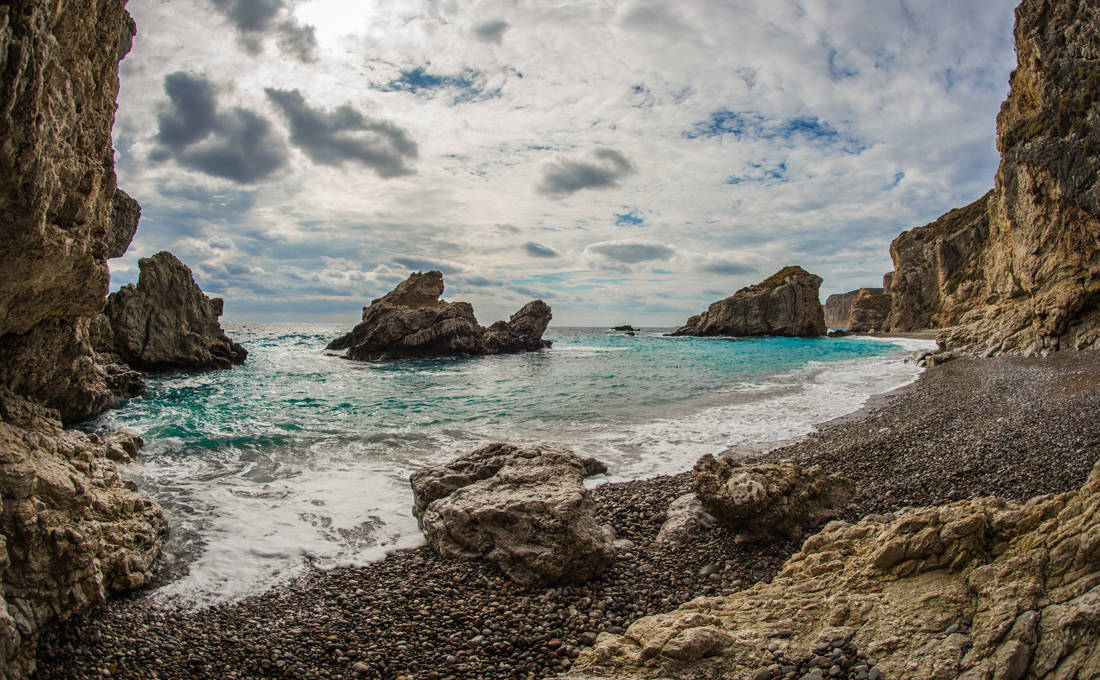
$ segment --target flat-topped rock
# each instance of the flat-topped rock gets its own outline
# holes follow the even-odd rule
[[[673,332],[672,336],[729,336],[734,337],[759,336],[818,337],[826,333],[823,309],[818,294],[822,279],[796,266],[788,266],[758,284],[743,288],[730,297],[712,304],[701,314],[690,318],[684,326]]]
[[[594,459],[584,459],[571,452],[543,447],[521,447],[499,443],[488,445],[440,466],[415,471],[410,480],[414,495],[414,511],[429,545],[440,556],[461,559],[482,559],[495,565],[513,581],[526,585],[585,581],[601,574],[614,557],[614,531],[595,520],[595,505],[582,481],[588,476],[607,469]]]
[[[346,350],[345,357],[353,360],[416,359],[510,353],[539,350],[551,346],[542,337],[552,316],[550,307],[540,299],[529,302],[507,321],[497,321],[487,329],[478,324],[471,305],[465,302],[450,302],[439,299],[444,290],[442,273],[437,270],[424,273],[416,272],[384,296],[373,301],[363,312],[363,320],[352,331],[328,344],[328,350]]]
[[[208,298],[194,280],[191,270],[170,252],[164,251],[139,261],[140,274],[137,284],[129,284],[109,296],[106,307],[93,326],[95,343],[98,351],[116,354],[128,365],[143,370],[191,370],[224,369],[244,362],[248,351],[227,337],[218,321],[223,311],[223,301],[219,298]]]

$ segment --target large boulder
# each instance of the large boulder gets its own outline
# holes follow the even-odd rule
[[[1024,0],[1017,9],[1015,31],[1018,66],[1012,75],[1010,92],[997,119],[998,147],[1002,156],[993,191],[971,206],[949,214],[932,225],[900,235],[890,247],[896,268],[891,288],[895,298],[890,324],[896,330],[932,327],[944,328],[937,340],[946,349],[963,348],[982,355],[1005,353],[1042,354],[1061,349],[1100,349],[1100,116],[1095,115],[1100,87],[1100,8],[1093,3],[1040,0]]]
[[[512,316],[508,322],[498,321],[486,329],[479,325],[470,304],[465,302],[448,302],[439,299],[444,289],[443,276],[438,270],[424,273],[414,273],[385,296],[374,300],[363,311],[363,320],[352,331],[328,344],[328,350],[346,350],[346,357],[354,360],[415,359],[509,353],[539,350],[551,345],[541,338],[552,317],[550,307],[540,300],[530,302]]]
[[[442,557],[484,560],[491,562],[513,581],[525,585],[586,581],[599,575],[611,563],[614,553],[614,532],[596,521],[595,505],[583,483],[586,476],[607,470],[594,459],[584,459],[571,452],[541,447],[520,447],[500,443],[487,445],[441,466],[421,469],[410,477],[414,495],[414,511],[429,545]]]
[[[737,531],[739,540],[754,541],[800,536],[806,529],[815,529],[834,517],[850,500],[854,489],[848,481],[836,475],[830,475],[820,466],[805,468],[791,462],[772,464],[746,464],[725,456],[715,457],[708,454],[699,459],[692,470],[692,482],[696,495],[704,508],[722,522]]]
[[[835,521],[807,540],[770,583],[759,583],[745,590],[692,600],[673,612],[640,618],[621,635],[601,634],[594,646],[584,651],[566,677],[575,680],[657,678],[781,678],[776,658],[803,659],[816,667],[840,645],[872,660],[882,678],[1004,679],[1043,678],[1088,679],[1100,677],[1100,463],[1080,491],[1039,497],[1022,504],[985,498],[867,518],[853,525]]]
[[[683,545],[696,538],[704,531],[713,527],[716,521],[695,494],[686,494],[674,500],[669,506],[666,512],[666,518],[662,525],[656,538],[656,542],[674,546]]]
[[[48,625],[85,612],[110,595],[147,584],[169,528],[161,508],[138,493],[134,484],[120,478],[115,462],[130,463],[142,442],[136,435],[121,433],[100,437],[62,428],[55,412],[0,388],[0,482],[3,486],[0,504],[0,678],[21,678],[33,667],[36,637]]]
[[[781,336],[818,337],[827,333],[818,291],[823,279],[796,266],[789,266],[758,284],[741,289],[732,296],[712,304],[702,314],[689,318],[686,324],[670,334],[676,336]]]
[[[892,303],[892,295],[888,293],[876,293],[871,289],[862,289],[852,304],[849,315],[848,330],[854,333],[864,333],[874,331],[885,331],[888,327],[888,321]]]
[[[164,251],[139,261],[139,278],[137,284],[128,284],[109,296],[104,313],[95,321],[93,338],[99,351],[114,353],[130,366],[148,371],[180,369],[191,370],[224,369],[244,362],[248,352],[225,334],[218,321],[223,311],[223,301],[219,298],[209,299],[195,282],[191,270],[171,253]]]

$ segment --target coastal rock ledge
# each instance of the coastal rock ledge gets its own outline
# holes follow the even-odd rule
[[[352,331],[329,344],[327,350],[346,350],[345,358],[366,361],[385,359],[418,359],[510,353],[539,350],[551,346],[542,337],[552,316],[550,307],[540,299],[530,302],[513,315],[508,322],[498,321],[486,329],[478,324],[471,305],[466,302],[447,302],[439,299],[444,290],[442,273],[438,271],[413,273],[393,290],[364,308],[362,321]]]
[[[743,288],[730,297],[712,304],[702,314],[691,317],[684,326],[669,334],[673,336],[725,336],[736,337],[759,336],[818,337],[826,334],[823,308],[819,300],[819,289],[823,279],[796,266],[788,266],[758,284]]]
[[[581,582],[596,577],[611,564],[614,554],[614,531],[595,520],[595,504],[583,483],[584,478],[607,470],[595,459],[584,459],[571,452],[542,447],[521,447],[495,442],[440,466],[419,470],[410,477],[414,498],[414,511],[430,547],[444,558],[483,559],[496,565],[507,577],[523,585]]]
[[[115,354],[131,367],[149,371],[178,369],[191,370],[225,369],[245,361],[248,352],[225,334],[218,321],[223,311],[223,299],[207,297],[195,282],[191,270],[170,252],[163,251],[139,261],[139,278],[137,285],[129,284],[109,296],[105,310],[92,323],[93,344],[98,352]]]
[[[788,678],[777,659],[809,659],[829,677],[830,651],[843,647],[870,661],[883,678],[988,679],[1056,678],[1068,680],[1100,677],[1100,467],[1098,463],[1080,491],[1034,498],[1024,504],[984,498],[866,518],[854,525],[836,521],[806,541],[772,581],[721,597],[696,598],[670,613],[645,617],[633,623],[621,636],[602,632],[594,646],[584,651],[567,677],[573,680],[641,678]]]

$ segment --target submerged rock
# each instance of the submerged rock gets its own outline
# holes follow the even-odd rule
[[[601,574],[614,557],[614,531],[595,520],[595,505],[583,483],[586,476],[607,470],[598,460],[583,459],[571,452],[541,447],[522,448],[502,443],[490,444],[443,465],[417,471],[410,479],[414,495],[413,514],[417,517],[429,545],[439,555],[450,558],[483,559],[496,565],[508,578],[525,585],[585,581]]]
[[[807,540],[772,581],[718,597],[696,598],[673,612],[638,619],[621,635],[601,634],[594,646],[584,651],[567,677],[572,679],[633,678],[763,677],[775,658],[816,658],[834,649],[855,650],[874,663],[880,678],[1057,678],[1080,679],[1100,677],[1100,469],[1099,463],[1081,491],[1038,497],[1024,504],[984,498],[865,519],[854,525],[835,521]]]
[[[471,305],[465,302],[448,302],[439,299],[444,289],[442,274],[438,270],[425,273],[415,273],[384,296],[374,300],[363,312],[363,320],[352,331],[328,344],[328,350],[346,350],[346,357],[353,360],[414,359],[508,353],[539,350],[551,345],[541,338],[552,317],[550,307],[540,300],[530,302],[512,316],[508,322],[497,321],[487,329],[478,324]]]
[[[712,304],[700,315],[691,317],[684,326],[673,332],[672,336],[782,336],[819,337],[826,333],[823,310],[818,294],[822,279],[795,265],[781,270],[761,283],[741,289],[732,296]]]
[[[705,455],[697,461],[692,471],[692,484],[702,506],[719,520],[737,531],[741,540],[767,540],[801,535],[805,530],[815,528],[836,516],[838,512],[850,499],[853,489],[848,481],[836,475],[830,475],[820,466],[805,468],[790,462],[774,464],[745,464],[730,458]]]
[[[247,351],[227,337],[218,321],[223,311],[223,301],[219,298],[209,299],[195,283],[191,270],[170,253],[163,251],[150,258],[142,258],[139,262],[140,273],[137,285],[129,284],[109,296],[105,310],[95,323],[95,341],[98,351],[116,354],[128,365],[143,370],[195,369],[223,369],[245,362]]]

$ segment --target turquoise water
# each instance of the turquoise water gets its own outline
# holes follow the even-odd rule
[[[147,395],[101,417],[93,426],[136,431],[147,440],[142,461],[131,470],[132,477],[167,509],[173,524],[171,563],[179,577],[159,594],[202,602],[237,597],[266,587],[297,572],[305,562],[326,565],[361,562],[419,541],[406,479],[415,468],[449,459],[491,440],[558,444],[606,461],[610,479],[628,479],[689,469],[699,455],[804,436],[813,425],[859,408],[867,397],[914,380],[918,370],[902,358],[921,343],[841,339],[724,339],[668,338],[653,330],[630,337],[601,329],[549,329],[553,349],[527,354],[434,361],[358,363],[325,353],[323,347],[344,328],[275,324],[226,324],[227,332],[251,352],[245,366],[229,371],[152,376]]]

